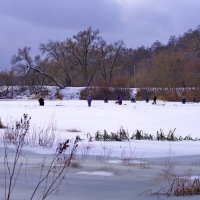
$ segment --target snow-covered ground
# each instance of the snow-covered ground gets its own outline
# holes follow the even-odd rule
[[[129,101],[123,101],[123,105],[119,105],[112,101],[105,103],[102,101],[93,101],[91,107],[88,107],[86,101],[76,99],[74,100],[69,100],[69,92],[62,94],[65,96],[64,100],[45,100],[45,106],[39,106],[37,100],[0,100],[0,116],[2,123],[8,126],[13,125],[15,121],[19,121],[24,113],[29,115],[31,119],[30,133],[45,134],[49,127],[48,135],[55,134],[55,140],[53,148],[46,148],[30,143],[24,149],[23,155],[26,160],[26,168],[18,178],[17,183],[12,193],[12,200],[22,200],[28,198],[36,185],[41,172],[41,162],[51,160],[51,155],[43,155],[53,153],[56,147],[56,143],[65,139],[74,139],[78,134],[82,140],[78,143],[78,147],[76,160],[77,166],[69,170],[58,192],[53,193],[48,199],[52,200],[56,199],[60,200],[73,199],[71,200],[106,199],[114,199],[118,200],[123,199],[129,200],[133,199],[142,200],[156,200],[159,196],[152,195],[146,191],[158,192],[162,188],[169,185],[169,183],[164,175],[168,166],[165,162],[168,162],[173,173],[181,177],[186,177],[190,179],[199,178],[200,174],[199,165],[200,165],[199,158],[200,141],[178,141],[174,142],[162,141],[133,140],[120,142],[113,142],[93,141],[96,131],[102,132],[105,130],[109,133],[116,132],[122,127],[129,132],[130,137],[138,129],[146,133],[154,135],[161,129],[165,134],[176,128],[175,135],[183,137],[189,135],[194,138],[200,138],[200,128],[199,124],[200,114],[200,103],[193,104],[189,103],[185,104],[159,101],[157,105],[152,105],[152,102],[147,103],[143,101],[138,101],[134,104]],[[3,160],[4,160],[4,150],[2,142],[0,142],[0,178],[5,176]],[[0,181],[0,199],[4,199],[5,185],[5,181],[3,177]],[[198,194],[189,198],[195,200],[199,199]],[[87,139],[90,134],[93,138],[92,143]],[[181,198],[172,196],[168,199],[179,199]],[[0,128],[0,135],[5,131]],[[186,197],[182,197],[181,199],[189,199]],[[72,90],[72,98],[74,98]]]
[[[78,134],[83,141],[79,143],[79,153],[81,154],[86,153],[90,155],[99,155],[113,157],[128,157],[132,156],[141,158],[150,157],[166,157],[169,153],[173,156],[188,155],[195,155],[199,154],[198,150],[200,146],[200,141],[182,141],[176,142],[148,141],[112,142],[88,142],[87,136],[90,134],[93,138],[97,131],[103,132],[103,129],[109,132],[116,132],[122,127],[129,132],[130,137],[137,129],[149,134],[155,135],[161,129],[166,135],[171,130],[176,128],[175,135],[184,137],[188,135],[194,138],[196,137],[200,138],[200,127],[199,123],[200,115],[200,103],[192,104],[193,103],[182,104],[179,102],[168,102],[158,101],[158,105],[152,105],[152,102],[147,103],[143,101],[137,101],[136,103],[132,103],[129,101],[123,101],[122,106],[118,105],[113,101],[109,101],[109,103],[105,103],[102,101],[93,101],[91,107],[87,107],[87,102],[83,100],[45,100],[45,107],[39,106],[37,100],[0,100],[0,117],[2,122],[6,124],[10,124],[21,118],[24,113],[28,114],[31,118],[31,126],[30,130],[46,129],[48,127],[53,125],[53,129],[56,135],[56,141],[69,138],[75,138]],[[48,153],[52,150],[39,147],[25,147],[31,150],[40,153]]]

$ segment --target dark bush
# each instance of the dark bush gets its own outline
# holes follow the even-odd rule
[[[122,141],[129,140],[129,136],[128,131],[125,130],[121,127],[117,133],[112,133],[111,131],[110,135],[105,129],[103,133],[102,133],[99,131],[96,132],[95,137],[95,141]]]
[[[145,100],[147,98],[152,99],[153,97],[154,95],[155,97],[155,92],[151,89],[138,89],[137,92],[137,100]]]
[[[195,101],[198,102],[200,101],[200,89],[198,88],[186,88],[188,89],[180,88],[175,88],[177,89],[171,88],[143,88],[137,90],[137,100],[145,100],[146,98],[153,99],[154,96],[156,95],[159,100],[174,101],[182,101],[183,96],[185,97],[187,102],[193,102],[193,101],[195,97]]]
[[[132,135],[131,139],[140,140],[154,140],[153,136],[151,134],[145,133],[141,130],[136,130],[136,132]]]
[[[113,88],[101,87],[103,88],[97,87],[91,87],[89,88],[85,88],[85,89],[81,91],[80,95],[80,99],[84,100],[88,98],[87,97],[88,95],[92,95],[93,99],[98,100],[102,100],[106,99],[111,100],[116,100],[119,95],[123,100],[130,100],[131,95],[130,94],[130,89],[124,88]]]
[[[194,97],[196,102],[200,102],[200,88],[191,88],[187,90],[186,93],[185,98],[186,96],[186,101],[189,102],[193,102],[194,99]]]
[[[96,132],[95,137],[95,141],[120,141],[139,140],[143,140],[162,141],[181,141],[185,140],[198,141],[200,140],[199,138],[193,138],[189,135],[185,137],[184,138],[180,136],[180,137],[175,136],[174,132],[175,132],[176,129],[171,130],[167,133],[169,134],[165,134],[163,130],[160,129],[155,136],[151,134],[146,133],[141,130],[137,130],[133,133],[131,137],[129,137],[129,135],[128,130],[125,130],[122,126],[116,133],[110,132],[112,133],[108,133],[105,129],[103,133],[102,133],[99,131]]]

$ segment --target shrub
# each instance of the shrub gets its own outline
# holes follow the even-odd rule
[[[200,88],[162,88],[141,88],[143,89],[138,89],[137,94],[137,99],[140,100],[144,100],[148,97],[150,99],[151,99],[156,95],[160,100],[175,101],[181,101],[183,97],[184,96],[185,96],[187,101],[190,102],[192,102],[195,97],[197,103],[198,102],[200,101]]]
[[[117,133],[112,133],[111,131],[110,135],[105,129],[102,135],[100,131],[98,131],[96,132],[95,136],[95,140],[98,141],[120,141],[129,140],[129,136],[128,131],[124,130],[122,126]]]
[[[152,135],[147,133],[145,133],[141,130],[136,130],[136,133],[132,135],[131,139],[142,140],[153,140],[154,139]]]
[[[31,132],[30,127],[30,120],[31,118],[26,114],[24,114],[22,118],[13,125],[10,127],[4,127],[3,135],[1,136],[1,140],[9,144],[14,144],[14,145],[23,137],[21,136],[25,137],[23,139],[24,145],[38,146],[38,145],[46,148],[50,148],[55,144],[56,136],[57,134],[56,129],[53,123],[51,123],[45,128],[41,128],[33,129]]]
[[[95,141],[99,141],[103,140],[102,134],[98,131],[95,133]],[[89,134],[89,133],[88,132],[88,134]]]
[[[155,96],[155,92],[151,89],[138,89],[137,92],[137,100],[144,100],[148,97],[150,99],[154,98],[152,97]]]
[[[141,130],[136,130],[132,135],[130,138],[132,140],[145,140],[170,141],[180,141],[187,140],[196,141],[200,140],[199,138],[193,138],[189,135],[185,137],[184,138],[180,136],[180,137],[175,136],[175,134],[174,133],[176,129],[171,130],[170,129],[168,134],[165,134],[163,130],[160,129],[154,137],[152,134],[145,133]],[[112,133],[108,133],[105,129],[103,133],[103,134],[99,131],[96,132],[95,137],[95,141],[122,141],[129,140],[129,132],[122,127],[115,133],[111,132]],[[92,140],[93,139],[89,140],[92,141]],[[90,135],[89,132],[88,134]]]
[[[189,89],[188,89],[185,96],[186,96],[186,100],[192,102],[195,97],[196,101],[196,102],[200,102],[200,88],[191,88]]]
[[[8,128],[5,131],[3,137],[3,141],[9,144],[13,144],[15,145],[19,143],[19,142],[23,142],[23,145],[28,143],[27,138],[28,132],[29,134],[30,120],[31,119],[27,114],[23,114],[23,116],[20,121],[17,121],[14,127]]]
[[[172,130],[174,131],[170,130],[167,136],[166,140],[171,141],[177,141],[178,139],[174,134],[174,133],[176,129]]]
[[[53,146],[55,138],[55,136],[54,131],[53,133],[52,131],[50,136],[48,132],[41,132],[39,136],[39,141],[38,139],[39,146],[51,148]]]
[[[85,88],[85,89],[81,91],[80,95],[80,99],[87,99],[88,95],[92,95],[94,100],[104,100],[106,97],[109,100],[116,100],[118,96],[121,96],[123,100],[130,100],[131,95],[130,94],[130,89],[122,88],[111,88],[101,87],[103,88],[95,87],[91,87],[89,88]]]
[[[174,131],[170,130],[168,134],[169,135],[165,135],[163,131],[160,129],[160,133],[158,130],[157,133],[156,139],[159,140],[166,141],[164,140],[171,141],[175,141],[180,140],[180,138],[178,139],[174,134],[174,133],[176,129],[172,130]]]
[[[117,133],[118,136],[120,140],[129,140],[129,135],[128,131],[126,131],[122,126]]]

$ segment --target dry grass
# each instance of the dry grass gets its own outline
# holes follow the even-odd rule
[[[168,187],[163,187],[157,192],[151,194],[158,196],[186,196],[199,195],[200,193],[200,179],[198,178],[192,179],[188,177],[181,177],[177,176],[171,181]]]
[[[67,129],[67,132],[75,132],[73,133],[82,132],[80,130],[73,128],[71,129]]]
[[[179,177],[173,180],[175,181],[172,184],[173,194],[176,196],[181,196],[192,195],[196,195],[200,194],[200,180],[199,178],[192,180],[189,178],[183,178]]]

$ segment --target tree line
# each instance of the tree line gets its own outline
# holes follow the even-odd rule
[[[39,45],[40,54],[33,57],[30,55],[31,47],[25,47],[18,50],[11,60],[12,68],[9,72],[0,71],[0,85],[23,85],[30,86],[55,85],[61,88],[69,86],[90,86],[113,87],[162,88],[170,88],[175,91],[176,88],[195,87],[200,87],[200,27],[194,30],[189,30],[179,37],[171,36],[165,45],[158,41],[156,41],[149,47],[142,46],[135,49],[131,48],[127,48],[123,41],[119,41],[109,44],[100,36],[100,31],[89,28],[79,32],[72,37],[68,38],[64,41],[56,41],[50,40]]]

